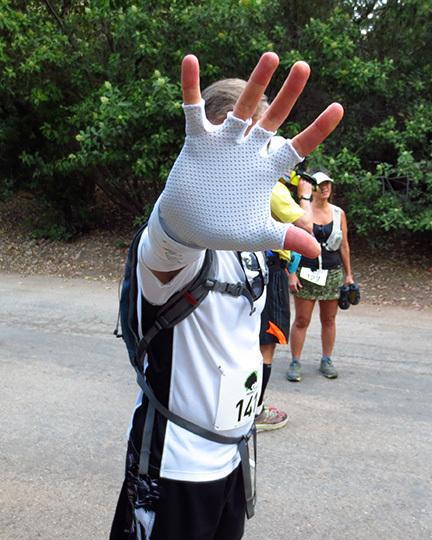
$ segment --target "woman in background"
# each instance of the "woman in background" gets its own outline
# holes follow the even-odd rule
[[[338,376],[331,358],[334,346],[336,334],[336,318],[340,288],[344,284],[349,285],[354,283],[351,267],[346,218],[344,211],[330,203],[333,187],[333,180],[326,172],[320,171],[312,175],[317,184],[317,188],[314,192],[312,202],[313,234],[321,245],[322,253],[320,257],[313,259],[302,257],[297,272],[289,275],[290,289],[294,296],[295,306],[295,320],[291,329],[290,339],[292,360],[290,364],[287,377],[289,381],[296,382],[301,381],[301,368],[300,359],[307,331],[316,301],[319,302],[321,329],[322,355],[319,370],[326,378],[332,379]]]

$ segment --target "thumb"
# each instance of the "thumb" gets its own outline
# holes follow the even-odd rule
[[[321,249],[320,245],[315,238],[301,228],[291,225],[286,230],[284,241],[284,249],[287,249],[295,251],[309,258],[317,258],[321,253]]]

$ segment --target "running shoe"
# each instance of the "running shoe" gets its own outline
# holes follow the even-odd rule
[[[349,294],[350,289],[349,286],[344,284],[344,285],[340,287],[340,293],[338,301],[339,308],[343,310],[345,310],[349,309],[350,305]]]
[[[287,414],[283,411],[274,406],[268,406],[264,405],[262,410],[260,414],[255,417],[256,432],[260,432],[278,429],[283,427],[287,424],[288,420]]]
[[[290,363],[287,375],[287,379],[292,382],[300,382],[301,380],[301,363],[296,360],[294,360]]]
[[[361,296],[360,293],[360,288],[358,284],[354,283],[353,283],[349,285],[348,299],[351,305],[358,305],[360,301]]]
[[[329,379],[333,379],[338,377],[338,373],[333,364],[331,358],[321,359],[319,371],[327,378]]]

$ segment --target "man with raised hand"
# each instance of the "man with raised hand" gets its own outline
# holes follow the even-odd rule
[[[267,152],[268,142],[286,118],[306,84],[310,69],[303,61],[295,64],[274,101],[256,124],[250,127],[257,106],[278,64],[278,56],[266,52],[259,61],[232,112],[220,126],[214,126],[206,119],[200,91],[198,60],[192,55],[186,56],[182,64],[182,84],[186,126],[185,144],[171,171],[164,190],[155,206],[139,245],[137,271],[139,288],[138,319],[146,315],[142,305],[164,305],[171,296],[192,281],[202,268],[207,249],[213,250],[217,265],[216,281],[223,286],[211,291],[194,311],[174,327],[161,331],[149,344],[145,361],[145,379],[159,405],[149,423],[147,413],[150,409],[148,394],[140,393],[132,420],[127,455],[126,474],[111,532],[111,539],[194,540],[237,540],[243,536],[245,515],[253,515],[254,493],[246,442],[253,432],[253,422],[261,384],[262,359],[259,347],[260,314],[265,302],[266,267],[260,251],[267,249],[291,249],[314,258],[320,253],[318,242],[303,230],[274,220],[270,213],[270,195],[276,179],[285,171],[291,169],[328,136],[343,116],[343,108],[337,104],[331,105],[305,130],[273,152]],[[246,295],[227,294],[240,284]],[[140,474],[143,453],[147,464],[147,474]]]

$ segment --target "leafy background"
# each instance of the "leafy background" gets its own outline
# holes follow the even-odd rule
[[[264,49],[278,52],[282,66],[267,93],[272,99],[292,63],[302,58],[312,66],[312,79],[282,132],[286,137],[305,127],[330,101],[339,100],[347,110],[344,121],[331,138],[308,158],[308,165],[326,167],[337,181],[337,200],[347,211],[352,231],[378,246],[391,237],[429,241],[432,235],[432,120],[431,87],[432,13],[429,0],[328,1],[262,0],[153,1],[91,0],[0,1],[0,197],[5,200],[23,192],[35,198],[43,209],[33,226],[35,235],[65,240],[98,224],[95,195],[101,191],[126,215],[140,219],[147,214],[162,187],[183,140],[183,121],[178,78],[181,58],[190,51],[200,58],[203,86],[223,77],[238,76],[246,78]]]

